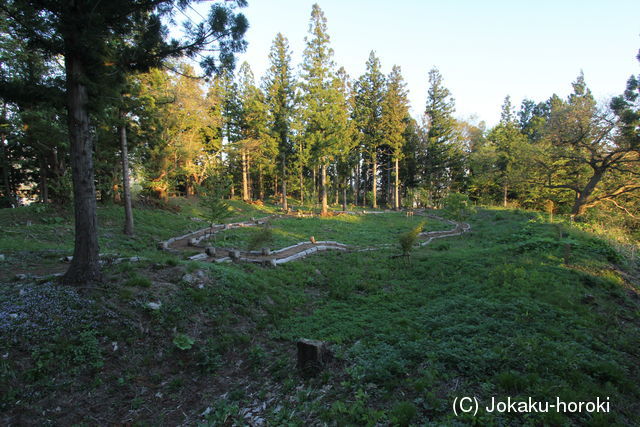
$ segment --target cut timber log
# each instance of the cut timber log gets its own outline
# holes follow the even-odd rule
[[[301,339],[297,343],[297,367],[301,372],[303,376],[314,376],[322,370],[330,359],[330,353],[325,342],[317,340]]]

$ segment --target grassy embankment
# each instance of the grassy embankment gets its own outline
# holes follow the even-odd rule
[[[0,286],[0,420],[8,422],[168,423],[206,421],[211,424],[243,420],[237,411],[245,409],[275,425],[327,422],[341,425],[434,423],[525,424],[636,425],[640,420],[640,310],[638,265],[618,254],[608,243],[566,224],[549,224],[544,216],[519,211],[483,210],[469,220],[473,233],[437,241],[415,250],[410,260],[390,257],[400,252],[395,248],[363,253],[325,253],[273,269],[245,264],[204,265],[155,251],[155,241],[203,226],[190,220],[193,206],[179,214],[153,210],[137,210],[138,239],[130,243],[120,235],[119,208],[101,208],[103,251],[147,255],[148,261],[106,267],[104,284],[77,291],[48,284],[6,283]],[[12,237],[28,217],[33,222],[22,241],[2,236],[0,253],[8,254],[7,264],[15,270],[24,255],[32,266],[49,259],[41,256],[61,242],[68,251],[72,242],[67,215],[53,212],[35,213],[28,209],[0,214]],[[492,396],[547,401],[589,401],[609,396],[612,413],[596,415],[576,414],[495,415],[482,412],[476,417],[455,417],[450,406],[456,396],[477,396],[485,405]],[[354,244],[375,244],[374,231],[391,241],[407,218],[383,219],[373,216],[283,220],[273,228],[299,229],[293,239],[313,233],[317,239],[337,240]],[[332,365],[315,379],[302,379],[295,370],[295,341],[300,337],[327,340],[337,355]],[[235,204],[243,217],[272,213],[272,208]],[[396,221],[392,232],[374,221]],[[162,303],[159,310],[148,308],[148,302]]]

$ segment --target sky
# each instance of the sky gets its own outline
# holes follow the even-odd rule
[[[630,75],[640,73],[640,64],[636,58],[640,45],[640,1],[612,0],[484,0],[451,0],[447,1],[415,0],[382,1],[378,0],[249,0],[249,6],[241,10],[248,19],[250,27],[246,35],[249,45],[246,52],[238,56],[239,63],[248,62],[257,78],[261,78],[268,66],[268,53],[275,35],[280,32],[289,40],[294,65],[298,71],[308,31],[312,5],[317,2],[325,13],[336,65],[344,67],[353,79],[365,73],[365,62],[373,49],[381,60],[383,72],[388,73],[394,64],[400,66],[407,85],[413,116],[417,118],[422,115],[426,102],[429,70],[437,66],[454,98],[457,118],[479,122],[484,119],[489,127],[499,122],[501,106],[506,95],[510,95],[514,105],[519,106],[524,98],[542,102],[555,93],[564,98],[572,91],[571,84],[582,70],[587,83],[597,100],[603,101],[622,92]]]

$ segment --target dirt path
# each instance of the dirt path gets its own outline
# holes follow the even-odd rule
[[[196,250],[200,252],[188,259],[212,262],[249,262],[275,266],[281,264],[303,258],[314,253],[330,250],[351,251],[365,251],[378,250],[391,247],[394,244],[385,244],[362,248],[351,247],[339,242],[331,241],[300,242],[294,245],[273,251],[267,249],[262,251],[244,251],[234,248],[209,246],[205,243],[212,235],[221,231],[236,228],[257,226],[263,224],[272,219],[285,217],[287,215],[274,215],[248,221],[216,225],[212,228],[206,228],[167,240],[159,243],[157,248],[173,252],[180,252],[188,250]],[[435,239],[458,236],[471,230],[471,226],[467,223],[448,220],[432,214],[425,214],[423,210],[415,213],[455,226],[451,230],[424,232],[419,235],[420,246],[426,245]],[[363,214],[380,214],[385,212],[365,212]]]

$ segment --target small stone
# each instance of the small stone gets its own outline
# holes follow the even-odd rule
[[[0,254],[0,261],[5,261],[5,256],[4,254]]]
[[[235,261],[236,259],[237,261],[240,257],[240,251],[238,250],[231,250],[229,253],[230,258]]]
[[[117,351],[119,347],[118,348],[118,343],[114,341],[114,342],[110,343],[112,344],[112,350],[113,352]]]
[[[28,277],[28,275],[24,274],[16,274],[15,277],[16,280],[26,280]]]
[[[151,309],[154,310],[158,310],[160,309],[162,305],[161,302],[155,303],[157,302],[148,302],[146,306]]]
[[[163,250],[165,249],[164,242],[158,242],[157,245],[157,249],[159,250]]]
[[[191,246],[197,246],[198,242],[197,239],[193,238],[191,238],[190,240],[189,238],[188,245]]]
[[[263,256],[267,256],[271,254],[270,248],[262,248],[262,251],[261,252]]]

